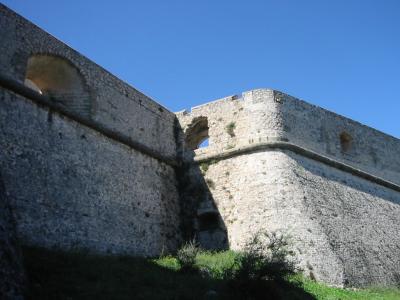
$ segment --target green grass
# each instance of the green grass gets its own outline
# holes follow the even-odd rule
[[[65,253],[33,248],[23,248],[24,260],[30,282],[28,299],[52,300],[93,299],[99,300],[108,299],[202,299],[206,292],[211,289],[220,290],[220,283],[210,278],[203,278],[197,274],[190,274],[177,272],[179,267],[175,258],[165,258],[158,260],[139,258],[89,255],[80,253]]]
[[[217,280],[223,280],[224,272],[231,267],[237,254],[232,251],[214,252],[202,251],[197,255],[196,262],[196,266],[201,272],[209,274],[210,277]],[[180,271],[180,266],[176,258],[169,256],[158,258],[159,259],[153,259],[152,261],[159,266],[165,268],[175,271]]]
[[[156,259],[92,255],[81,253],[68,253],[23,247],[24,261],[30,281],[28,299],[61,299],[79,299],[151,299],[241,299],[231,293],[229,283],[224,277],[225,271],[232,267],[237,253],[230,251],[216,253],[202,252],[197,256],[196,265],[199,270],[198,272],[181,272],[179,264],[175,257],[169,256]],[[282,299],[323,299],[327,300],[366,299],[379,299],[385,300],[400,299],[400,289],[370,289],[354,291],[328,287],[304,278],[300,274],[290,278],[288,285],[279,287],[279,294]],[[265,294],[265,299],[278,299],[269,297]],[[210,295],[210,291],[215,291],[214,296]]]
[[[391,288],[374,288],[357,290],[345,289],[329,287],[323,284],[301,277],[297,276],[296,280],[300,280],[303,284],[304,290],[315,296],[316,299],[331,300],[362,300],[366,299],[377,300],[400,300],[400,289]]]
[[[220,280],[224,280],[224,275],[226,271],[233,266],[235,258],[238,255],[232,251],[224,251],[222,252],[218,252],[214,253],[210,252],[201,252],[197,257],[197,261],[196,265],[201,269],[206,269],[209,273],[212,278]]]

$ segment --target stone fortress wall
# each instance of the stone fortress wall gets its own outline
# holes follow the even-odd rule
[[[400,170],[399,160],[394,159],[394,153],[400,152],[400,141],[392,137],[348,119],[273,90],[261,89],[243,93],[242,97],[232,96],[192,108],[191,112],[183,111],[176,114],[185,133],[186,145],[181,151],[185,154],[192,185],[204,176],[210,196],[203,195],[194,201],[196,216],[194,230],[203,244],[210,248],[221,243],[215,236],[225,239],[232,249],[241,249],[250,236],[261,230],[282,232],[291,236],[295,251],[305,272],[316,279],[337,285],[366,285],[398,282],[400,266],[400,217]],[[200,141],[190,135],[209,138],[208,147],[196,148]],[[204,216],[204,207],[211,207]],[[212,213],[217,216],[210,219]]]
[[[308,155],[317,154],[322,159],[333,160],[350,168],[355,172],[373,173],[375,177],[394,184],[400,185],[400,161],[392,158],[393,153],[399,151],[400,144],[398,139],[344,117],[305,102],[277,91],[266,89],[259,89],[248,92],[244,92],[242,96],[231,96],[192,108],[191,112],[183,111],[177,113],[183,129],[194,124],[197,118],[203,116],[207,118],[209,142],[209,147],[196,149],[196,160],[206,160],[210,157],[230,156],[230,153],[244,152],[253,147],[264,148],[273,147],[275,143],[283,147],[293,145],[308,151]],[[233,134],[230,134],[228,128],[234,122]]]
[[[0,70],[2,87],[1,91],[0,130],[0,167],[7,195],[15,214],[19,238],[23,244],[69,249],[74,248],[86,248],[101,252],[155,255],[163,250],[175,250],[180,240],[179,225],[179,206],[175,175],[175,115],[144,95],[118,79],[64,44],[5,7],[0,5]]]
[[[195,236],[203,247],[215,249],[241,249],[250,236],[260,230],[279,231],[292,235],[294,251],[307,275],[331,284],[361,286],[369,284],[391,284],[399,282],[400,274],[400,161],[396,156],[400,149],[400,140],[274,90],[260,89],[225,98],[174,114],[2,5],[0,5],[0,36],[3,41],[0,45],[0,172],[4,185],[4,197],[15,215],[17,237],[22,244],[65,249],[87,249],[95,252],[153,256],[165,251],[175,251],[181,242]],[[208,147],[198,147],[208,137]]]

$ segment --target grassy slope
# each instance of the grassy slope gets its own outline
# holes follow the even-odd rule
[[[141,258],[121,257],[105,257],[80,254],[68,254],[57,252],[51,252],[40,249],[24,248],[25,265],[31,282],[29,294],[29,299],[51,300],[56,299],[94,299],[98,300],[107,299],[200,299],[196,295],[203,295],[210,288],[217,288],[218,283],[211,279],[205,279],[195,274],[182,274],[174,270],[175,261],[166,259],[162,262],[168,264],[171,268],[163,268],[153,261]]]
[[[400,300],[400,289],[368,289],[353,291],[354,290],[336,288],[328,287],[322,284],[317,283],[303,278],[302,281],[304,290],[310,293],[316,297],[316,299],[333,300],[349,300],[347,299],[356,300],[372,299],[375,300]]]
[[[126,257],[109,257],[81,254],[69,254],[33,248],[24,248],[25,263],[30,281],[29,299],[94,299],[98,300],[105,299],[233,299],[226,281],[223,280],[223,272],[233,264],[235,253],[230,251],[215,254],[201,253],[196,260],[201,271],[197,273],[185,273],[179,272],[179,265],[174,257],[166,257],[158,259],[149,259]],[[368,290],[354,291],[331,288],[305,279],[300,276],[296,276],[290,280],[297,283],[284,289],[282,296],[286,299],[380,299],[400,299],[400,290]],[[217,296],[212,297],[213,293],[209,291],[215,291]]]

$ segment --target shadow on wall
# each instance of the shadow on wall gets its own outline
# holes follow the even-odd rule
[[[23,299],[23,295],[26,285],[26,278],[23,266],[21,254],[17,240],[17,235],[14,216],[10,205],[2,179],[1,172],[0,174],[0,299]]]
[[[208,122],[207,117],[202,116],[194,119],[185,131],[177,124],[178,140],[178,155],[182,165],[177,175],[181,200],[182,226],[183,239],[187,241],[195,239],[203,249],[212,250],[224,250],[229,248],[229,244],[227,230],[224,222],[218,210],[217,206],[210,190],[214,188],[212,180],[205,180],[205,170],[198,165],[194,160],[196,149],[208,146]]]

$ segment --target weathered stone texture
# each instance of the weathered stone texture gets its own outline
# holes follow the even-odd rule
[[[4,186],[1,175],[0,173],[0,299],[9,300],[23,299],[26,281],[25,275],[22,263],[22,258],[19,247],[15,225],[15,222],[13,214]]]
[[[16,215],[18,232],[21,242],[25,244],[66,249],[77,248],[87,248],[94,251],[138,255],[157,255],[162,249],[174,251],[180,239],[179,227],[179,209],[174,170],[169,166],[108,138],[69,119],[40,107],[28,100],[2,89],[1,93],[0,128],[0,142],[1,154],[0,163],[11,204]]]
[[[293,244],[302,268],[316,279],[337,285],[364,286],[370,284],[398,284],[400,276],[399,272],[400,242],[398,232],[400,228],[400,190],[398,185],[400,178],[399,160],[394,159],[393,154],[400,151],[399,140],[355,122],[273,90],[261,89],[243,93],[243,97],[229,97],[193,108],[191,112],[181,112],[177,113],[183,131],[186,135],[193,121],[200,117],[208,119],[209,146],[192,151],[184,145],[185,135],[180,138],[184,155],[188,163],[192,160],[190,170],[191,185],[201,180],[207,183],[207,197],[187,197],[198,210],[210,202],[221,221],[217,230],[224,230],[231,249],[241,249],[250,236],[260,230],[284,231],[293,237]],[[204,235],[213,236],[216,228],[205,231],[197,228],[201,243]],[[229,134],[226,126],[231,122],[235,123],[234,136]],[[376,183],[388,181],[389,188]],[[343,141],[342,132],[351,138]],[[218,245],[221,241],[215,238],[211,241]],[[200,222],[201,216],[197,213],[194,218]],[[366,181],[363,171],[370,174]],[[305,150],[308,154],[308,158],[301,155]],[[328,159],[329,164],[320,162]],[[204,242],[209,247],[210,241]]]
[[[393,137],[349,119],[279,92],[275,92],[275,101],[278,97],[281,102],[279,110],[284,117],[283,122],[284,131],[282,137],[293,143],[357,168],[398,184],[400,184],[400,160],[393,157],[393,154],[400,152],[400,144],[399,140]],[[340,135],[345,132],[351,140],[347,150],[341,147]]]
[[[146,146],[170,157],[175,157],[174,122],[175,116],[162,106],[114,76],[82,55],[7,8],[0,3],[0,36],[2,41],[10,41],[0,43],[0,74],[6,76],[23,83],[27,72],[28,59],[37,54],[45,54],[51,57],[59,57],[65,60],[77,69],[83,80],[90,95],[91,108],[90,119],[99,123],[104,126],[127,136],[133,140],[139,141]]]
[[[197,149],[193,152],[199,157],[210,156],[225,152],[262,141],[270,139],[278,140],[281,130],[281,117],[278,112],[276,103],[273,102],[273,90],[267,90],[260,102],[251,92],[243,93],[242,97],[232,96],[221,99],[199,106],[192,108],[191,112],[183,111],[176,113],[183,131],[185,132],[193,120],[201,116],[207,117],[209,128],[209,147]],[[183,136],[181,140],[182,147],[185,147]],[[266,101],[266,99],[271,99],[271,101]],[[269,98],[266,94],[269,93]],[[232,126],[231,130],[228,129]]]
[[[260,89],[243,93],[242,97],[228,97],[193,108],[190,112],[184,111],[177,113],[183,132],[196,117],[203,116],[208,118],[210,143],[208,147],[194,150],[198,160],[243,148],[279,141],[286,142],[296,145],[377,176],[394,183],[400,184],[400,161],[392,158],[394,153],[400,152],[400,141],[395,138],[351,120],[282,93],[268,89]],[[342,149],[340,137],[341,133],[347,133],[351,138],[351,143],[346,151]],[[233,122],[235,126],[233,138],[228,134],[226,126]]]
[[[303,192],[304,209],[306,214],[319,226],[321,231],[326,237],[327,242],[343,268],[343,284],[360,286],[384,284],[398,285],[400,277],[400,234],[400,194],[394,191],[327,166],[288,152],[288,160],[294,177],[293,181],[296,188],[295,197],[301,197]],[[324,262],[324,251],[313,253],[314,263],[321,267]],[[306,249],[307,244],[302,244],[301,248]],[[314,234],[314,240],[319,238]],[[330,269],[326,269],[327,274]]]
[[[292,237],[293,246],[302,267],[308,275],[312,272],[315,279],[337,285],[395,284],[399,277],[400,238],[397,233],[400,229],[400,194],[365,180],[294,154],[289,151],[267,151],[239,156],[217,162],[209,165],[205,178],[213,181],[214,187],[209,190],[227,229],[230,248],[241,249],[250,236],[260,230],[284,232]]]

